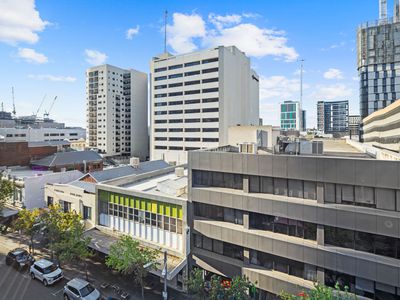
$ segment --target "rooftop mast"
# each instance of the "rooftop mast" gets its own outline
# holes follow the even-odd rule
[[[164,25],[164,53],[168,52],[167,51],[167,24],[168,12],[169,11],[165,10],[164,23],[165,27]]]
[[[12,113],[14,116],[15,118],[16,114],[15,104],[14,93],[14,87],[12,87],[12,95],[13,109]]]

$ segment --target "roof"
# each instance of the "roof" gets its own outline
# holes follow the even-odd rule
[[[68,285],[73,287],[79,290],[86,286],[88,284],[89,284],[88,282],[80,278],[75,278],[71,280],[67,283]]]
[[[54,173],[52,172],[54,171],[49,171],[33,170],[26,168],[20,168],[16,169],[6,169],[6,174],[10,175],[12,177],[23,179],[30,177],[36,177]]]
[[[44,141],[28,142],[28,147],[36,147],[53,146],[67,146],[71,144],[69,143],[71,142],[63,140],[65,141]]]
[[[102,182],[113,179],[130,175],[137,175],[170,167],[168,163],[163,160],[156,160],[152,161],[141,162],[137,168],[130,166],[130,165],[112,168],[100,171],[92,172],[88,174],[98,182]]]
[[[59,152],[41,159],[32,162],[31,164],[33,165],[50,167],[57,166],[69,165],[78,164],[83,164],[84,161],[91,162],[102,161],[102,157],[98,153],[94,151],[74,151],[72,152]]]
[[[95,183],[88,182],[82,181],[77,180],[70,183],[68,184],[70,185],[81,188],[87,192],[90,193],[95,193]]]
[[[45,259],[41,259],[37,261],[34,263],[42,268],[45,268],[50,266],[53,265],[53,262],[50,261]]]

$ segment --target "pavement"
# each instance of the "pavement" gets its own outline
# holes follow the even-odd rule
[[[82,265],[71,263],[61,265],[64,273],[64,279],[58,282],[54,286],[44,287],[39,281],[31,279],[27,271],[19,272],[13,268],[5,265],[5,256],[10,250],[18,247],[22,247],[28,249],[28,240],[15,233],[9,233],[5,235],[0,235],[0,300],[11,300],[40,299],[46,300],[63,299],[62,291],[63,287],[67,281],[73,278],[78,277],[85,279],[85,271]],[[134,300],[142,300],[140,286],[135,286],[132,279],[115,272],[106,267],[100,258],[95,257],[88,262],[88,281],[101,292],[103,299],[110,297],[117,299],[123,299],[120,294],[116,294],[111,287],[103,289],[100,286],[105,282],[111,285],[116,284],[130,295],[127,299]],[[145,292],[145,299],[154,300],[158,300],[162,299],[162,285],[158,277],[149,275]],[[189,296],[168,288],[168,300],[184,300],[191,299]],[[44,249],[35,246],[35,259],[41,258],[45,258],[49,259],[50,253]]]

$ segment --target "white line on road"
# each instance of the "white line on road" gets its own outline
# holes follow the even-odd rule
[[[57,291],[51,294],[54,296],[58,296],[56,295],[63,291],[63,288],[62,288]]]

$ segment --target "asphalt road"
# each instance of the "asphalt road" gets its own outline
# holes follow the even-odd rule
[[[0,255],[0,300],[52,300],[63,299],[62,289],[66,282],[65,278],[49,287],[44,287],[40,281],[31,279],[27,270],[20,272],[13,268],[5,265],[5,259],[4,255]]]

